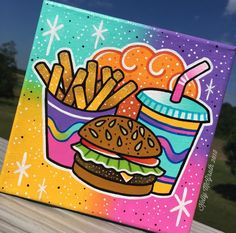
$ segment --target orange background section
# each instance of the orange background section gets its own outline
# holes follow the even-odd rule
[[[186,68],[184,63],[180,55],[173,51],[167,50],[162,50],[156,51],[150,47],[143,45],[132,45],[120,51],[115,49],[105,49],[97,53],[92,57],[99,62],[99,67],[105,66],[109,66],[114,69],[120,69],[124,72],[125,76],[124,80],[119,84],[118,88],[125,83],[130,80],[135,81],[138,85],[138,90],[134,94],[130,96],[124,101],[120,105],[117,114],[127,116],[135,119],[139,111],[140,105],[139,101],[134,97],[140,90],[150,88],[154,88],[166,90],[172,90],[175,84],[177,78]],[[187,84],[184,94],[192,98],[196,99],[198,95],[198,87],[196,81],[193,80]]]

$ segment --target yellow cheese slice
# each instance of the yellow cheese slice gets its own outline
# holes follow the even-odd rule
[[[133,177],[134,176],[131,176],[125,173],[126,172],[121,172],[120,174],[126,183],[130,181]]]

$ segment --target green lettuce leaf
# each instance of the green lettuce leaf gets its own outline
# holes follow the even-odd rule
[[[153,167],[149,167],[141,165],[136,164],[132,162],[122,159],[108,157],[92,150],[91,150],[84,146],[80,143],[73,145],[73,149],[78,152],[79,152],[82,157],[85,161],[91,161],[97,164],[100,164],[107,168],[112,168],[119,172],[126,172],[129,174],[140,174],[144,176],[150,175],[161,176],[164,174],[164,170],[162,170],[159,166]]]

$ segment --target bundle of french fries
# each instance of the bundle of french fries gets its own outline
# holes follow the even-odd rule
[[[64,50],[58,53],[58,64],[54,64],[51,71],[45,62],[38,62],[35,66],[35,70],[45,85],[48,91],[60,101],[70,106],[83,110],[92,111],[107,110],[115,107],[121,103],[126,98],[137,90],[137,84],[133,81],[129,81],[123,85],[117,87],[124,78],[124,73],[119,69],[113,71],[109,66],[101,67],[101,72],[100,70],[101,77],[98,77],[98,70],[99,66],[97,60],[89,60],[86,65],[86,68],[78,68],[75,72],[73,65],[70,51]]]

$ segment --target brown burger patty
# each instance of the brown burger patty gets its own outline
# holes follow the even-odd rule
[[[80,129],[79,134],[82,138],[91,143],[102,148],[115,153],[124,154],[129,156],[138,157],[153,157],[157,156],[161,154],[161,146],[159,141],[153,133],[152,131],[142,124],[132,119],[126,117],[118,116],[103,116],[92,120],[89,122]]]
[[[154,175],[143,176],[139,174],[137,174],[133,175],[133,178],[127,182],[126,183],[120,174],[120,173],[111,168],[110,169],[106,168],[100,164],[95,164],[95,163],[91,161],[84,161],[79,153],[77,153],[75,158],[75,162],[88,171],[96,175],[105,179],[124,184],[137,185],[144,185],[151,184],[155,182],[156,178]]]

